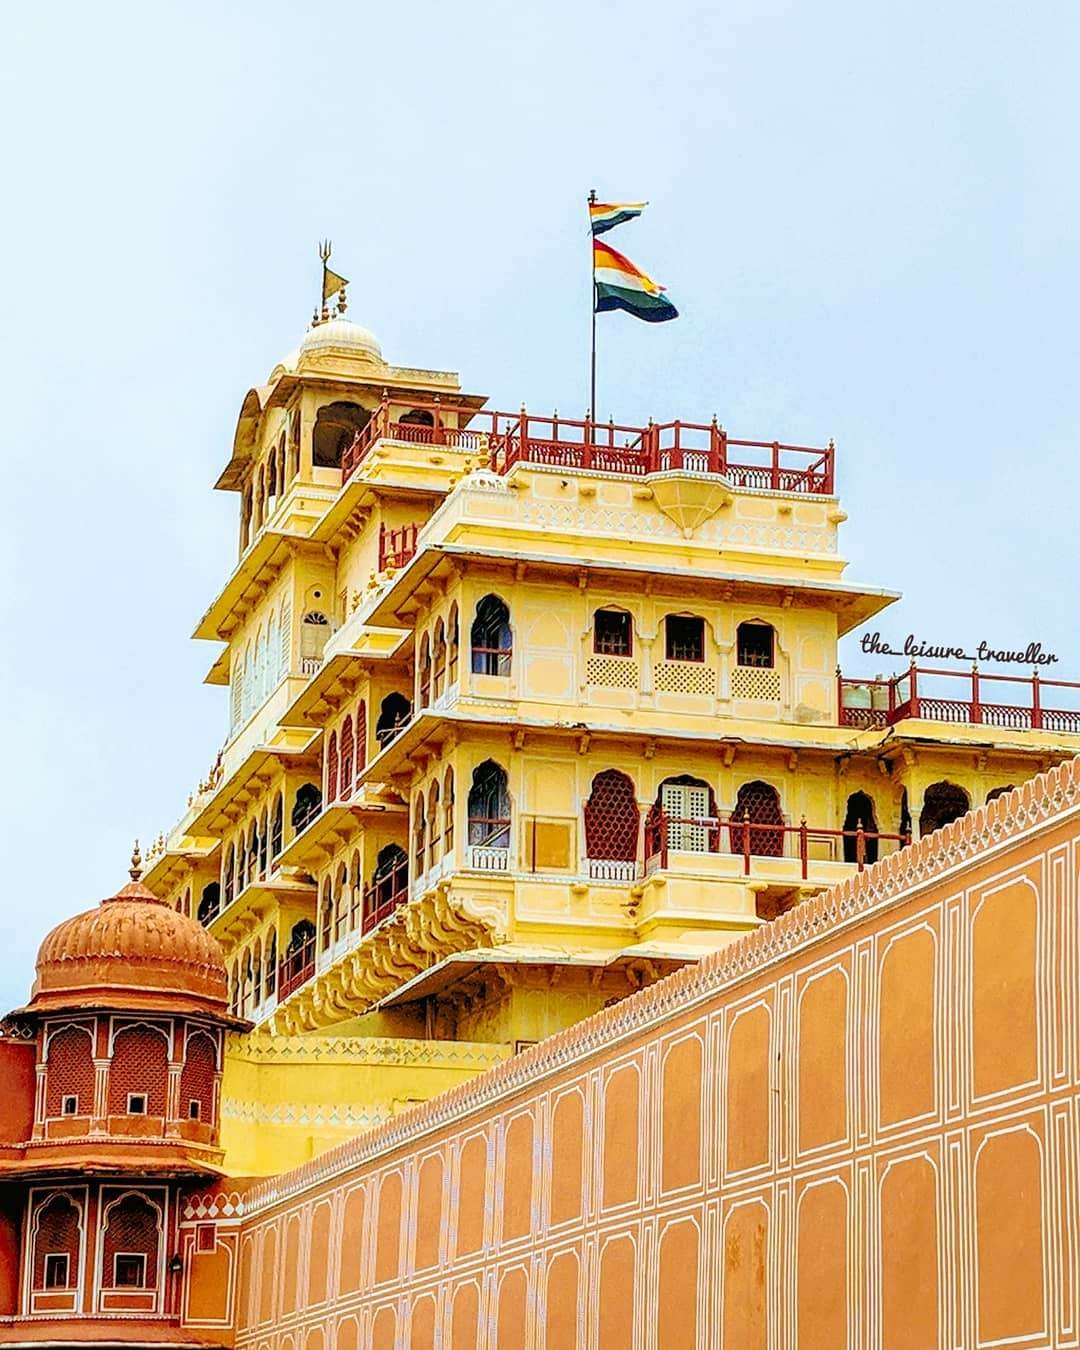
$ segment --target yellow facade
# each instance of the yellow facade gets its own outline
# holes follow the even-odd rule
[[[685,456],[649,472],[627,472],[619,448],[585,462],[556,450],[528,458],[524,412],[515,462],[453,374],[389,366],[367,331],[339,317],[315,324],[298,350],[244,398],[231,457],[216,486],[240,495],[240,558],[194,635],[223,644],[206,679],[228,688],[229,733],[219,760],[148,862],[147,885],[208,924],[227,952],[235,1009],[256,1025],[232,1044],[222,1089],[226,1165],[234,1174],[277,1172],[611,1003],[814,894],[933,823],[939,801],[975,805],[1080,750],[1080,734],[922,716],[855,725],[841,711],[837,640],[895,600],[895,593],[848,583],[837,537],[845,515],[825,483],[773,473],[769,483]],[[616,428],[588,431],[621,448]]]

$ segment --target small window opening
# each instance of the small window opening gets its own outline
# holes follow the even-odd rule
[[[737,664],[742,667],[771,668],[775,665],[774,630],[770,625],[750,622],[739,625],[737,632]]]
[[[131,1115],[143,1115],[147,1114],[147,1095],[144,1093],[129,1093],[127,1100],[127,1112]]]
[[[114,1288],[144,1288],[146,1284],[146,1256],[142,1253],[117,1253],[114,1262]]]
[[[705,658],[704,647],[704,621],[702,617],[670,615],[665,620],[666,660],[703,662]]]
[[[65,1289],[69,1287],[69,1257],[67,1253],[47,1253],[45,1257],[43,1282],[45,1289]]]
[[[196,1098],[189,1099],[188,1110],[188,1116],[190,1120],[197,1121],[201,1118],[201,1104],[200,1100]]]
[[[77,1095],[72,1094],[62,1096],[61,1112],[65,1116],[76,1116],[78,1113],[78,1099]]]
[[[594,640],[594,651],[599,654],[618,656],[630,656],[632,652],[632,626],[630,614],[622,611],[601,609],[595,613]]]

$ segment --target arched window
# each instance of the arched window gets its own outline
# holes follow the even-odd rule
[[[952,822],[967,813],[970,808],[970,800],[965,790],[959,786],[947,781],[942,781],[933,784],[925,790],[923,807],[919,820],[919,837],[925,837]]]
[[[782,827],[784,823],[778,792],[774,787],[757,779],[744,784],[739,788],[730,826],[732,852],[779,858],[784,852],[784,833],[782,828],[768,828],[773,826]]]
[[[250,826],[248,848],[248,867],[247,878],[249,882],[255,882],[259,876],[259,867],[260,847],[258,821],[253,819]]]
[[[370,418],[370,412],[356,404],[340,400],[323,407],[317,413],[313,438],[313,463],[315,467],[341,468],[343,455],[357,435],[363,430]]]
[[[111,1116],[136,1115],[164,1117],[166,1113],[166,1097],[169,1068],[169,1051],[167,1037],[159,1028],[140,1023],[120,1030],[114,1037],[108,1075],[108,1111]]]
[[[844,824],[843,854],[845,862],[871,864],[879,859],[879,842],[876,837],[877,827],[873,801],[866,792],[856,791],[849,796]],[[862,857],[859,856],[859,840],[857,834],[851,835],[861,829],[872,837],[862,839]]]
[[[432,428],[435,424],[433,415],[430,411],[419,409],[413,409],[401,416],[399,420],[400,425]]]
[[[987,804],[1008,793],[1016,789],[1014,784],[1007,784],[1009,785],[998,786],[989,790],[985,799]]]
[[[217,1048],[214,1038],[208,1033],[200,1031],[192,1034],[187,1041],[180,1085],[180,1112],[184,1118],[198,1121],[211,1127],[215,1122],[215,1083],[217,1068]],[[256,1002],[261,1000],[257,993]]]
[[[217,916],[221,907],[221,890],[220,883],[215,881],[207,884],[203,889],[197,911],[197,919],[205,926],[209,926]]]
[[[243,493],[241,507],[241,551],[246,549],[251,538],[252,508],[251,490],[249,486]]]
[[[361,873],[360,854],[355,848],[351,856],[349,871],[349,932],[355,931],[361,922],[363,895],[363,886]]]
[[[341,728],[340,751],[340,795],[342,800],[347,800],[352,794],[354,786],[354,730],[352,716],[346,716]]]
[[[912,834],[912,818],[910,812],[907,789],[902,790],[898,833],[909,842]]]
[[[775,664],[775,632],[771,625],[765,623],[752,621],[739,624],[736,633],[736,657],[738,666],[758,668],[772,668]]]
[[[240,992],[240,1009],[241,1015],[246,1015],[252,1009],[255,979],[254,974],[254,965],[250,948],[242,959],[242,976]]]
[[[405,851],[397,844],[389,844],[382,848],[377,855],[375,867],[366,897],[363,927],[366,932],[399,906],[407,898],[408,886],[408,860]]]
[[[444,777],[443,800],[444,823],[443,830],[443,848],[444,856],[452,852],[454,847],[455,827],[455,808],[454,779],[453,768],[448,768]]]
[[[315,610],[310,610],[304,613],[301,624],[301,660],[310,664],[321,662],[326,644],[331,632],[329,620],[324,612]],[[302,668],[302,673],[312,673],[311,668]]]
[[[508,850],[510,843],[511,805],[506,771],[494,761],[487,759],[474,770],[468,798],[468,838],[473,850],[473,862],[484,857],[475,850]]]
[[[356,771],[358,776],[366,766],[367,744],[367,709],[365,700],[360,700],[356,715]]]
[[[593,634],[593,651],[598,654],[617,656],[632,656],[632,617],[627,611],[611,609],[599,609],[594,613]]]
[[[330,879],[326,879],[323,883],[321,894],[319,943],[321,951],[325,951],[330,947],[332,939],[333,909],[334,911],[331,883]]]
[[[230,844],[224,859],[222,880],[224,893],[224,906],[229,906],[235,897],[236,879],[236,871],[234,847]]]
[[[422,637],[418,667],[419,705],[421,709],[429,707],[431,690],[431,656],[429,636],[426,632]]]
[[[447,648],[444,621],[440,618],[436,623],[434,636],[432,661],[433,667],[433,694],[436,701],[440,699],[446,687]]]
[[[105,1221],[101,1282],[104,1289],[157,1289],[160,1245],[160,1211],[143,1196],[132,1192],[107,1208]]]
[[[283,845],[283,794],[279,791],[276,796],[271,819],[270,836],[270,857],[275,860],[281,853]]]
[[[269,999],[275,994],[277,985],[277,946],[276,931],[271,931],[266,939],[264,963],[265,977],[264,982],[266,995]]]
[[[425,800],[422,790],[416,796],[413,807],[414,875],[418,878],[426,869],[425,863],[426,851],[426,823]]]
[[[440,797],[440,787],[437,779],[430,784],[428,798],[428,868],[433,867],[437,861],[438,847],[441,841],[441,836],[439,815]]]
[[[69,1026],[51,1035],[47,1044],[45,1116],[50,1119],[66,1116],[91,1116],[93,1109],[95,1075],[92,1034],[89,1028],[82,1026]]]
[[[286,950],[287,954],[292,954],[302,950],[315,940],[315,927],[309,920],[301,920],[293,926]]]
[[[590,795],[584,806],[584,821],[587,857],[590,861],[590,875],[616,880],[623,879],[627,864],[636,864],[640,814],[633,781],[624,773],[611,769],[597,774],[592,781]],[[620,862],[624,867],[605,868],[604,863]]]
[[[296,477],[299,472],[300,461],[301,415],[298,410],[291,415],[289,433],[289,458],[290,464],[289,473],[290,481]]]
[[[648,857],[667,850],[698,853],[715,852],[719,849],[719,834],[715,799],[712,788],[704,781],[686,774],[663,780],[656,801],[650,812],[648,830],[649,838]]]
[[[411,716],[411,703],[403,694],[395,692],[386,696],[382,701],[375,731],[376,739],[381,747],[388,745],[404,728]]]
[[[335,941],[339,940],[346,934],[349,908],[348,886],[349,880],[348,870],[345,865],[341,864],[337,870],[334,897],[334,921]]]
[[[277,503],[278,489],[276,450],[272,448],[267,464],[267,517],[272,516]]]
[[[257,940],[253,945],[251,953],[252,973],[252,1009],[257,1008],[262,1001],[263,976],[261,944]]]
[[[291,822],[295,834],[302,832],[320,812],[322,804],[322,795],[320,789],[313,784],[303,784],[297,791],[291,816]]]
[[[451,607],[447,627],[447,646],[448,650],[447,669],[448,688],[452,687],[457,683],[460,639],[459,634],[459,614],[456,600]]]
[[[703,618],[691,615],[667,615],[664,620],[665,634],[665,659],[670,661],[705,662],[705,631]]]
[[[338,797],[338,781],[339,765],[337,732],[335,730],[330,733],[326,757],[326,779],[327,787],[326,798],[329,803],[334,803]]]
[[[265,517],[265,483],[263,466],[260,465],[257,474],[254,501],[254,522],[256,531],[260,530]]]
[[[478,602],[471,630],[472,664],[472,673],[496,676],[509,676],[511,671],[512,651],[512,634],[509,609],[501,598],[490,593]]]
[[[259,877],[265,878],[267,871],[269,842],[268,815],[265,808],[259,820],[258,839],[259,850],[258,855]]]
[[[75,1289],[78,1283],[81,1248],[82,1208],[66,1193],[54,1193],[36,1209],[33,1228],[32,1289],[38,1291]]]

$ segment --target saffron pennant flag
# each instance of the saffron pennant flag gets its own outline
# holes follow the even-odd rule
[[[623,255],[608,245],[594,238],[593,243],[593,256],[596,312],[621,309],[646,322],[664,322],[678,317],[678,310],[665,296],[663,287]]]
[[[601,203],[589,199],[589,213],[592,236],[599,235],[625,222],[641,215],[648,202],[628,203]]]

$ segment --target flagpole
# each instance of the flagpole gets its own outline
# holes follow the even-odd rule
[[[595,249],[592,234],[590,215],[590,245],[592,270],[591,293],[591,354],[590,377],[590,396],[589,411],[590,421],[595,425],[596,407],[596,302]],[[589,204],[594,204],[597,199],[596,190],[591,188],[588,199]]]

